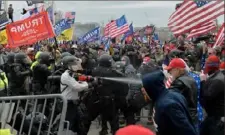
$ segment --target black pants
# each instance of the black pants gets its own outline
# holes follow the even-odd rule
[[[102,121],[106,124],[102,125],[102,130],[106,130],[108,129],[106,123],[107,120],[109,122],[111,127],[112,133],[114,135],[119,128],[119,123],[118,112],[116,108],[116,104],[115,104],[114,100],[109,98],[110,99],[104,99],[104,102],[102,103],[106,103],[102,106],[104,106],[104,108],[101,113],[102,119]]]
[[[66,119],[64,120],[69,121],[69,130],[72,130],[74,132],[78,132],[76,133],[80,132],[79,126],[78,123],[80,119],[80,117],[77,111],[77,104],[76,104],[72,101],[68,101],[67,111],[66,115]]]
[[[223,123],[220,119],[220,117],[207,117],[203,122],[201,125],[200,130],[200,135],[224,135],[224,121]]]
[[[13,14],[8,14],[9,18],[9,20],[10,18],[12,22],[14,22],[13,18]]]

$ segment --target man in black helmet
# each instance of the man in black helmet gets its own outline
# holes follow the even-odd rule
[[[61,59],[58,65],[56,65],[56,71],[51,74],[52,75],[48,77],[47,89],[51,91],[48,91],[52,94],[61,93],[60,90],[60,80],[61,76],[65,71],[68,68],[64,66],[63,67],[62,61],[64,57],[68,56],[72,56],[73,55],[67,52],[64,52],[63,54],[62,52]]]
[[[90,114],[96,114],[97,110],[102,116],[103,121],[109,121],[111,127],[112,133],[113,135],[119,129],[118,116],[118,114],[115,101],[117,101],[121,103],[122,104],[126,104],[126,100],[120,100],[121,98],[120,99],[121,96],[125,97],[127,93],[124,93],[124,90],[127,90],[128,88],[127,84],[125,85],[121,83],[107,80],[103,80],[101,86],[95,89],[99,92],[100,100],[100,105],[101,103],[99,110],[95,109],[96,112],[90,112]],[[106,54],[103,54],[99,59],[99,66],[94,69],[92,73],[93,76],[104,77],[122,77],[125,76],[121,73],[113,69],[112,65],[113,61],[113,59],[110,55]],[[107,134],[107,125],[105,124],[103,125],[102,126],[102,132],[101,130],[100,134],[103,135]]]
[[[12,93],[12,95],[24,95],[28,94],[27,91],[26,87],[25,87],[27,83],[26,81],[27,79],[31,74],[32,73],[29,68],[30,62],[27,55],[23,53],[18,53],[16,54],[15,55],[15,62],[16,63],[12,64],[10,72],[11,80],[9,80],[9,89]]]

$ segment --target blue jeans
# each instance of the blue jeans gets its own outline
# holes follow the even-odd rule
[[[195,126],[194,124],[197,134],[198,135],[200,134],[200,126],[198,122],[196,124],[195,122]]]

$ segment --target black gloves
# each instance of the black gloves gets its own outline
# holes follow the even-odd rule
[[[94,77],[94,78],[91,79],[93,80],[88,83],[89,87],[89,88],[94,87],[96,87],[100,85],[101,83],[102,85],[102,80],[99,78]]]

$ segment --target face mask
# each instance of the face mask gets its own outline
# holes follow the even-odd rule
[[[82,65],[72,65],[68,68],[71,70],[75,72],[82,70],[83,70],[81,66]]]
[[[124,63],[122,64],[126,65],[126,61],[124,60],[122,60],[121,63]]]

